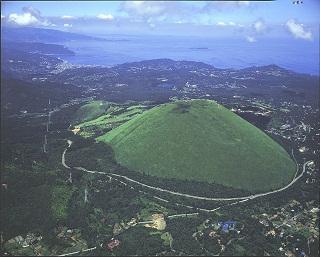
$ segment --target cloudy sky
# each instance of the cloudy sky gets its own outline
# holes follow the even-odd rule
[[[120,34],[138,34],[176,35],[193,36],[220,37],[241,37],[252,43],[264,37],[290,37],[298,40],[313,41],[318,39],[320,18],[320,0],[303,0],[303,4],[293,4],[293,0],[279,0],[270,2],[246,1],[199,1],[195,2],[189,1],[122,1],[104,1],[55,2],[27,1],[1,2],[1,26],[29,26],[49,28],[95,35]]]

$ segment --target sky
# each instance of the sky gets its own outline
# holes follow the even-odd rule
[[[26,26],[41,27],[95,35],[121,34],[142,35],[170,35],[216,37],[241,37],[252,43],[264,38],[272,37],[281,38],[286,37],[298,40],[313,41],[319,39],[320,7],[320,0],[305,0],[299,4],[294,4],[292,0],[278,0],[274,1],[150,1],[58,1],[1,1],[1,26]]]

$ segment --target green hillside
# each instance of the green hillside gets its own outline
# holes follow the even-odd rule
[[[103,114],[109,106],[109,104],[108,102],[100,101],[93,101],[80,107],[75,114],[73,121],[73,124],[79,124],[77,123],[88,121],[96,118]]]
[[[90,103],[83,106],[78,110],[75,116],[77,121],[76,125],[81,128],[80,135],[84,137],[96,137],[98,133],[101,135],[101,131],[103,135],[107,131],[122,124],[126,122],[145,111],[146,107],[142,105],[120,106],[114,103],[104,104],[102,105],[94,103]]]
[[[161,105],[143,113],[106,134],[96,139],[111,144],[114,150],[116,159],[119,163],[133,170],[165,178],[178,178],[184,180],[192,180],[217,183],[225,186],[252,191],[265,191],[285,185],[293,178],[295,171],[295,164],[284,149],[263,132],[222,106],[212,101],[206,100],[194,100],[190,101],[182,101]]]

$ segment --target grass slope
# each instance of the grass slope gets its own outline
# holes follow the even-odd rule
[[[80,107],[75,114],[73,121],[73,124],[79,124],[77,123],[88,121],[96,118],[103,114],[105,112],[109,105],[109,103],[101,101],[93,101]]]
[[[141,105],[132,106],[128,107],[123,107],[110,103],[110,104],[107,110],[103,112],[103,114],[98,117],[94,117],[93,119],[89,119],[89,118],[82,122],[76,125],[81,128],[80,135],[84,137],[96,137],[96,132],[99,131],[110,130],[113,128],[118,126],[140,114],[144,111],[146,107]]]
[[[195,100],[186,102],[181,101],[158,106],[125,123],[106,134],[96,139],[112,145],[117,161],[130,169],[165,178],[177,178],[185,180],[192,180],[218,183],[226,186],[248,190],[253,192],[270,190],[287,184],[293,178],[295,171],[295,164],[284,149],[263,132],[222,106],[212,101],[206,100]]]

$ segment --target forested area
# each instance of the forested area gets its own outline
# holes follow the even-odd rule
[[[47,153],[44,153],[43,147],[47,116],[40,116],[32,117],[26,116],[21,118],[13,117],[5,117],[2,123],[1,157],[1,181],[2,185],[1,190],[1,225],[4,240],[32,231],[37,231],[45,235],[50,234],[51,229],[59,223],[65,221],[68,202],[70,196],[69,187],[65,182],[67,176],[61,164],[61,154],[66,144],[65,139],[55,131],[51,130],[47,136]]]

